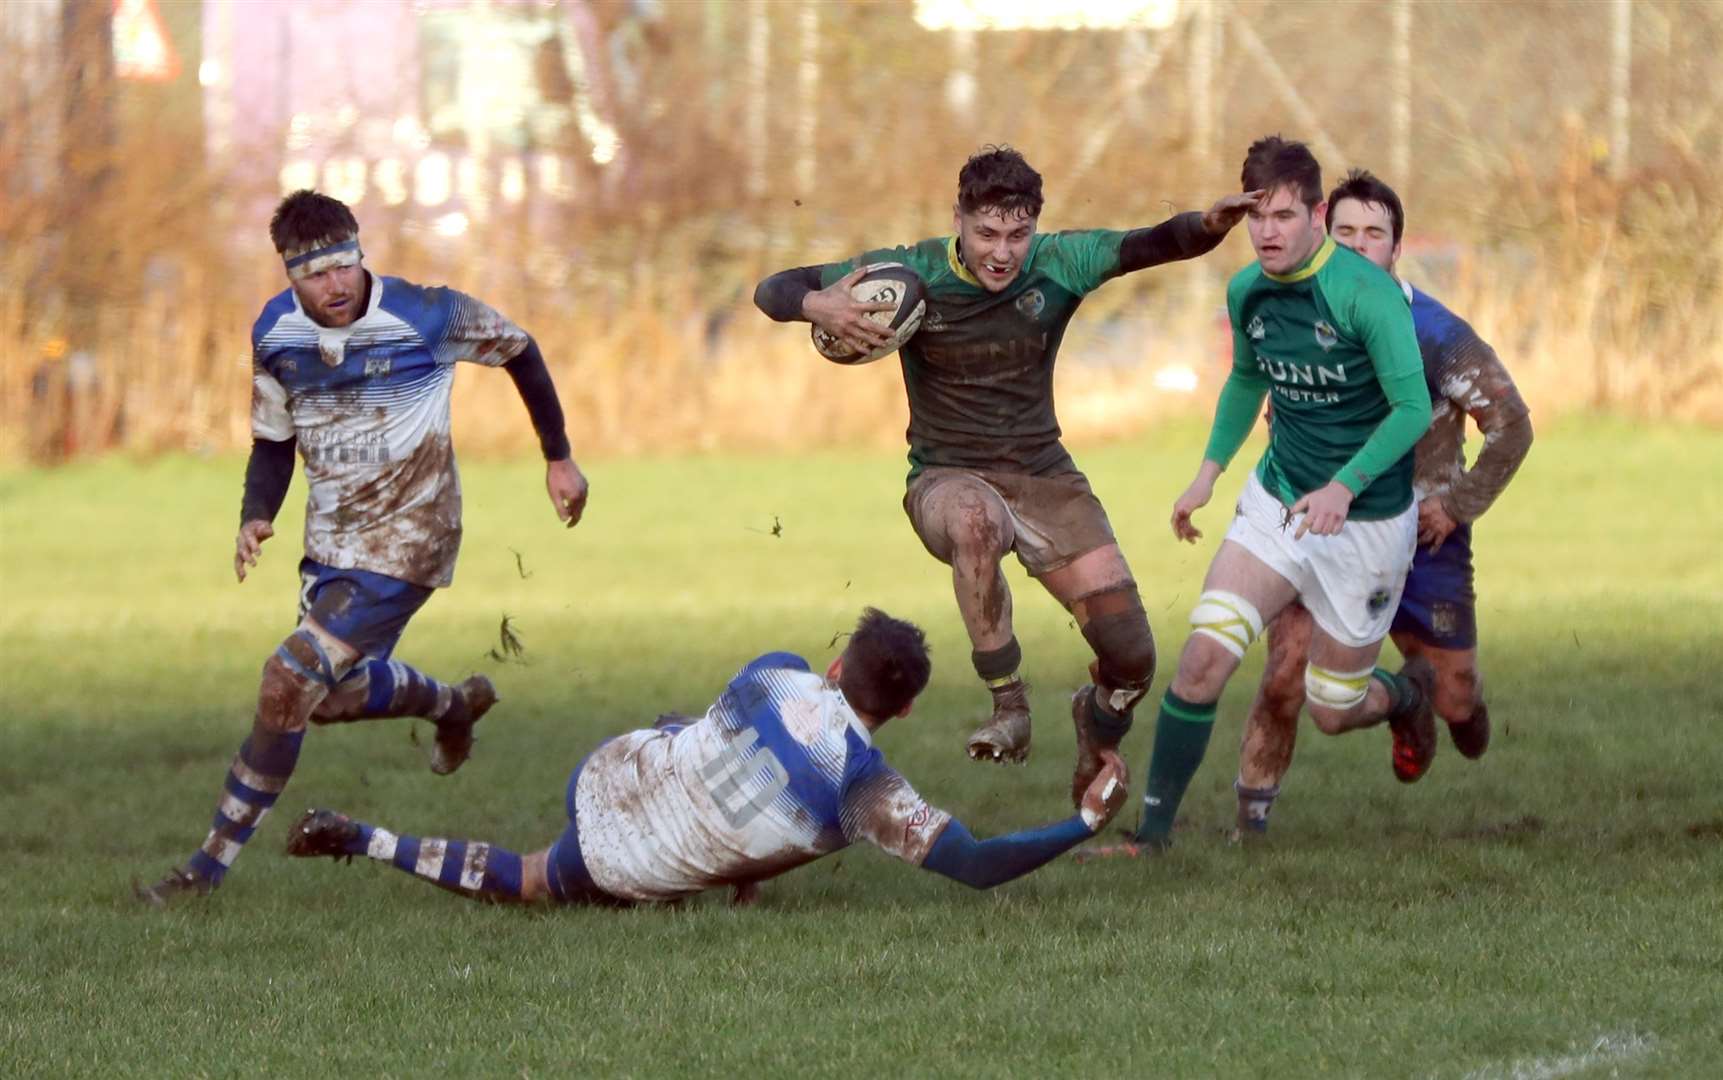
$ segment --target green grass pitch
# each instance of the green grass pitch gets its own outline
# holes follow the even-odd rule
[[[465,469],[467,533],[455,586],[434,598],[409,629],[398,655],[444,677],[488,671],[503,693],[469,765],[449,779],[432,776],[405,720],[313,730],[291,786],[212,901],[163,913],[139,909],[127,881],[157,876],[201,841],[226,765],[248,727],[259,666],[294,619],[302,477],[253,580],[236,587],[229,568],[242,464],[235,458],[108,462],[0,475],[0,1075],[716,1075],[1557,1077],[1723,1076],[1723,435],[1580,419],[1546,426],[1516,484],[1479,528],[1482,658],[1497,731],[1490,755],[1472,764],[1445,745],[1427,779],[1407,788],[1391,778],[1385,730],[1325,739],[1307,721],[1267,845],[1228,847],[1239,717],[1261,657],[1234,680],[1172,854],[1152,862],[1079,866],[1067,859],[992,893],[977,893],[856,848],[771,882],[759,907],[736,911],[714,894],[674,908],[623,912],[503,908],[467,903],[377,865],[286,859],[285,829],[303,806],[328,805],[409,833],[480,838],[527,851],[558,834],[566,772],[597,739],[673,709],[701,711],[737,666],[763,650],[786,647],[823,665],[864,603],[925,625],[935,648],[934,682],[912,715],[885,728],[879,744],[925,795],[985,835],[1064,817],[1072,743],[1066,701],[1089,655],[1058,605],[1010,566],[1037,723],[1032,761],[1021,770],[969,764],[961,745],[984,707],[944,570],[925,555],[900,512],[902,455],[882,452],[592,462],[589,517],[572,533],[556,525],[533,463],[469,463]],[[1136,571],[1163,653],[1160,691],[1245,468],[1230,470],[1194,548],[1172,542],[1166,516],[1197,462],[1203,431],[1188,423],[1127,443],[1078,450]],[[1154,719],[1150,703],[1126,744],[1138,794]],[[523,664],[490,659],[505,614],[524,641]]]

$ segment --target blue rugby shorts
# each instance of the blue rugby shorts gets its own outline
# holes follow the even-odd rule
[[[1475,648],[1477,641],[1475,588],[1470,524],[1460,524],[1435,553],[1422,546],[1417,548],[1391,629],[1394,634],[1405,633],[1430,646],[1443,649],[1460,650]]]

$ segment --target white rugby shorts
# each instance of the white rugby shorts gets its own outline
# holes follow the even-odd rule
[[[1253,469],[1240,496],[1235,518],[1226,536],[1292,583],[1316,622],[1329,636],[1348,646],[1363,647],[1383,640],[1388,634],[1414,554],[1417,529],[1417,502],[1394,518],[1372,521],[1346,520],[1337,536],[1309,534],[1293,539],[1304,514],[1287,519],[1286,507],[1264,487]]]

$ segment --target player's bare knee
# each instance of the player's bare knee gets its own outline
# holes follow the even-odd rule
[[[1188,700],[1213,700],[1242,660],[1248,647],[1262,634],[1263,620],[1255,605],[1243,596],[1229,591],[1213,589],[1202,592],[1190,615],[1192,632],[1181,654],[1175,690]],[[1187,693],[1198,693],[1205,696],[1193,699]]]
[[[1181,652],[1172,688],[1182,699],[1199,702],[1216,700],[1239,662],[1232,654],[1212,641],[1193,634]]]
[[[1480,682],[1475,667],[1441,672],[1434,686],[1433,705],[1436,712],[1449,721],[1462,722],[1470,719],[1475,711],[1480,695]]]
[[[1368,704],[1372,667],[1354,671],[1339,671],[1326,668],[1313,662],[1305,666],[1304,688],[1308,701],[1308,710],[1317,727],[1326,734],[1337,734],[1359,726],[1359,717]]]
[[[1356,710],[1348,709],[1338,709],[1309,702],[1306,710],[1319,731],[1326,735],[1338,735],[1348,731],[1354,726],[1351,722]]]

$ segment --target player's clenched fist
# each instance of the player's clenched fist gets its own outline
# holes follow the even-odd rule
[[[1102,768],[1083,795],[1080,810],[1082,820],[1091,833],[1097,833],[1112,819],[1126,802],[1129,786],[1128,772],[1124,762],[1116,752],[1109,749],[1100,751]]]

